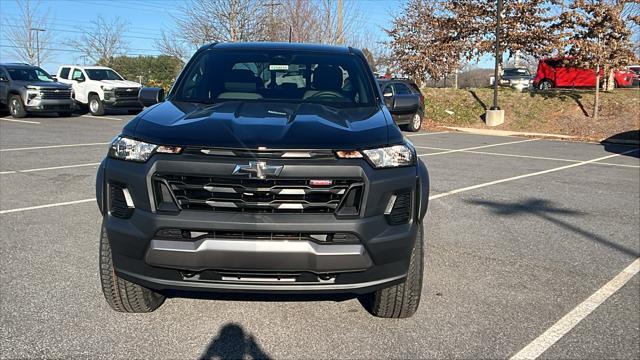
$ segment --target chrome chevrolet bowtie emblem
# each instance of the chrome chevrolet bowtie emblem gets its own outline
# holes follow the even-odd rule
[[[247,165],[236,165],[233,171],[233,175],[240,175],[247,174],[251,177],[255,177],[260,179],[264,179],[268,176],[278,176],[282,170],[283,166],[274,166],[268,165],[264,162],[259,161],[257,162],[251,162]]]

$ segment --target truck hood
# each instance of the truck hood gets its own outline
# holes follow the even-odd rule
[[[125,88],[134,87],[139,87],[143,86],[139,83],[131,81],[125,80],[101,80],[100,83],[114,87],[127,87]]]
[[[14,81],[14,85],[22,86],[39,89],[43,88],[50,89],[69,89],[70,85],[57,82],[35,81]]]
[[[212,105],[167,101],[155,106],[142,113],[139,118],[124,129],[123,135],[131,136],[150,143],[188,147],[193,146],[224,148],[253,148],[264,147],[272,149],[357,149],[389,145],[390,141],[397,143],[402,141],[402,136],[393,123],[388,122],[384,113],[378,106],[351,108],[335,108],[319,104],[259,103],[236,101],[228,101]],[[389,139],[389,133],[393,134],[393,139]]]

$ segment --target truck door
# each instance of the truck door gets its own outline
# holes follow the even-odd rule
[[[88,99],[86,92],[86,77],[84,73],[81,69],[77,68],[73,68],[71,75],[71,82],[75,95],[76,102],[77,101],[87,105]]]
[[[419,105],[419,100],[418,96],[412,93],[408,86],[402,83],[398,82],[393,84],[395,92],[395,104],[394,109],[399,119],[399,120],[410,121],[413,116],[418,109]]]
[[[8,103],[8,88],[9,80],[7,72],[1,67],[0,68],[0,104],[4,105],[5,107]]]

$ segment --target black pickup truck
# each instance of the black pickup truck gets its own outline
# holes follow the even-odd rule
[[[350,48],[313,45],[269,43],[210,44],[199,49],[185,67],[165,100],[161,89],[147,88],[140,91],[140,101],[149,107],[133,119],[113,141],[97,175],[97,201],[103,217],[100,245],[100,269],[104,296],[114,310],[126,312],[150,312],[162,304],[168,292],[186,294],[193,292],[222,292],[312,294],[347,293],[362,297],[372,315],[392,318],[409,317],[417,310],[421,292],[423,271],[423,221],[427,208],[429,185],[427,169],[391,117],[375,78],[360,50]]]

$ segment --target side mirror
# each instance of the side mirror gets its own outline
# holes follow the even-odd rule
[[[79,77],[81,78],[72,79],[78,82],[79,83],[84,82],[85,80],[85,78],[83,77]]]
[[[392,92],[387,92],[383,93],[383,96],[385,104],[388,108],[389,110],[393,110],[394,99],[393,94]]]
[[[156,87],[144,87],[140,89],[138,97],[139,101],[142,105],[146,107],[151,106],[164,101],[164,89]]]
[[[51,78],[55,81],[57,82],[58,80],[56,75],[52,75]]]

